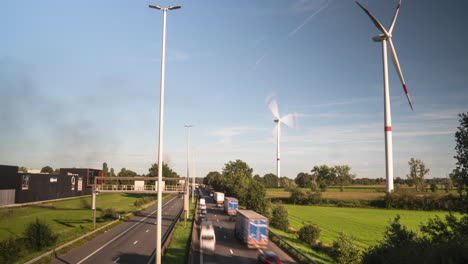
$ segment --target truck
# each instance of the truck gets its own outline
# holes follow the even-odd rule
[[[238,208],[237,213],[235,227],[235,236],[239,239],[244,243],[246,243],[249,248],[265,248],[268,244],[268,227],[269,223],[268,219],[264,216],[259,214],[254,211],[250,210],[239,210]]]
[[[231,216],[232,216],[236,215],[238,207],[238,199],[237,199],[233,197],[225,197],[224,202],[224,209],[227,214]]]
[[[224,202],[224,193],[219,192],[215,192],[213,197],[216,203],[217,208],[218,207],[222,207]]]

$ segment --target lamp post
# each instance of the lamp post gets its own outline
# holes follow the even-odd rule
[[[190,169],[189,162],[190,164],[190,128],[194,126],[192,125],[185,125],[183,126],[187,128],[187,174],[186,178],[187,186],[189,185]],[[193,201],[193,194],[192,196],[192,203]]]
[[[162,8],[159,6],[149,5],[150,8],[158,9],[163,11],[162,38],[161,70],[160,93],[160,104],[159,127],[158,154],[158,164],[157,199],[157,217],[156,240],[156,256],[155,258],[156,264],[161,264],[161,249],[162,221],[162,179],[163,155],[163,121],[164,99],[164,88],[165,66],[165,53],[166,31],[166,16],[167,10],[171,10],[181,8],[181,6],[171,6],[166,8]]]

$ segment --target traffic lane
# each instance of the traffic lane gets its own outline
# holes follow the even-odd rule
[[[154,205],[143,212],[135,216],[129,220],[124,222],[101,234],[95,237],[83,244],[78,247],[72,249],[65,254],[59,256],[55,259],[50,262],[54,264],[67,263],[77,263],[81,261],[85,256],[89,256],[91,254],[99,248],[108,243],[123,233],[137,225],[143,223],[147,224],[151,224],[151,221],[147,219],[156,212],[157,205]],[[177,198],[174,196],[163,200],[163,206],[170,202]]]
[[[217,241],[216,250],[215,249],[216,254],[223,256],[230,256],[234,262],[227,261],[230,263],[252,263],[252,258],[255,262],[261,250],[266,251],[273,251],[278,254],[279,257],[283,263],[297,263],[292,258],[271,241],[268,244],[266,248],[258,250],[254,249],[250,249],[244,244],[236,238],[234,230],[235,228],[235,218],[233,219],[224,212],[224,208],[217,208],[213,198],[208,198],[207,209],[207,219],[213,222]]]
[[[155,247],[156,241],[155,235],[156,231],[156,212],[148,218],[151,222],[139,225],[103,249],[82,263],[139,263],[146,264],[148,261]],[[168,229],[177,216],[177,215],[183,204],[181,200],[176,198],[177,199],[168,204],[163,208],[162,227],[162,233],[164,234]]]

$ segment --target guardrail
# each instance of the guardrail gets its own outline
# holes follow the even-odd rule
[[[293,246],[278,235],[273,232],[269,229],[269,234],[274,237],[278,239],[282,244],[277,243],[279,244],[277,245],[288,252],[288,254],[293,255],[294,257],[298,255],[305,260],[305,262],[298,259],[296,259],[302,263],[308,263],[317,264],[316,262],[309,257]]]

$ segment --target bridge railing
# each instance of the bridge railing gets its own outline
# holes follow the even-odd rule
[[[141,186],[129,185],[121,185],[107,184],[104,184],[100,185],[96,185],[96,191],[106,192],[106,191],[110,192],[113,191],[142,192],[156,192],[156,186],[154,185],[145,185]],[[182,185],[165,185],[163,191],[166,192],[179,192],[184,191],[184,186]]]

